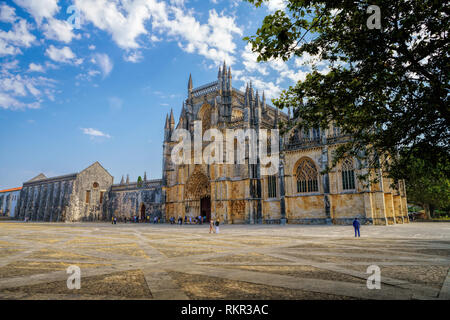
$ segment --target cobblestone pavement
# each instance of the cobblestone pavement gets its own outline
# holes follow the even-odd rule
[[[86,223],[69,224],[8,222],[0,222],[0,299],[7,299],[386,299],[450,299],[450,223],[417,223],[384,227],[378,226],[362,226],[360,238],[354,238],[352,227],[347,226],[255,225],[222,225],[219,234],[209,234],[209,225],[169,225]],[[375,264],[381,268],[381,290],[368,290],[367,285],[367,267]],[[76,265],[81,268],[81,290],[67,289],[67,266]]]

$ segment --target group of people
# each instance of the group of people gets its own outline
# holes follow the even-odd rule
[[[202,224],[207,221],[207,217],[205,216],[200,216],[192,218],[192,216],[185,216],[184,219],[184,224]],[[175,217],[170,217],[169,220],[170,224],[174,224],[176,223],[180,225],[181,225],[183,224],[183,220],[180,216],[177,220],[177,222],[175,222]]]
[[[128,223],[126,222],[141,223],[150,223],[150,216],[146,216],[146,218],[144,219],[136,215],[132,216],[134,217],[128,218],[125,216],[119,217],[119,222]],[[153,223],[156,224],[160,222],[159,218],[156,215],[153,219]],[[117,224],[118,218],[113,216],[111,219],[112,223],[113,224]]]
[[[185,216],[184,220],[184,224],[202,224],[207,221],[207,217],[206,216],[202,216],[196,217],[193,219],[190,217]],[[219,219],[214,219],[216,220],[210,219],[210,224],[209,233],[214,233],[215,229],[215,233],[219,233],[219,229],[220,221]],[[169,218],[170,225],[171,224],[175,224],[182,225],[183,223],[183,219],[180,215],[177,220],[176,222],[174,217],[173,216]]]

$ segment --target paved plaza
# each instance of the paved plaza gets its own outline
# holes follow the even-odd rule
[[[450,299],[450,223],[417,223],[389,226],[362,226],[360,238],[354,239],[352,226],[258,225],[222,225],[219,234],[209,234],[209,225],[177,225],[82,223],[73,224],[6,222],[0,222],[0,299],[328,299]],[[381,289],[368,290],[366,269],[371,265],[378,265],[381,271]],[[81,290],[67,289],[67,267],[75,265],[81,269]]]

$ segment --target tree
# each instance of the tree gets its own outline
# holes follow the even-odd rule
[[[447,210],[450,206],[450,158],[444,159],[434,167],[429,166],[426,161],[417,156],[416,151],[406,150],[411,155],[406,162],[406,157],[399,157],[404,161],[394,168],[391,174],[395,176],[405,176],[406,190],[408,201],[419,205],[423,207],[428,219],[432,218],[435,209]]]
[[[287,59],[309,55],[329,64],[329,72],[320,71],[317,63],[313,64],[313,71],[302,81],[282,92],[281,96],[272,102],[279,108],[292,107],[297,120],[294,124],[300,128],[320,127],[325,129],[332,123],[350,136],[349,141],[338,148],[333,158],[333,167],[344,157],[350,155],[366,161],[367,165],[374,168],[381,167],[387,172],[396,172],[393,179],[406,178],[398,175],[406,170],[397,170],[399,165],[408,163],[408,159],[422,161],[421,166],[436,168],[449,157],[449,105],[450,47],[448,38],[450,7],[448,1],[424,0],[373,0],[369,1],[331,0],[322,1],[310,0],[286,0],[286,11],[278,11],[265,17],[263,23],[254,36],[243,38],[252,44],[253,51],[258,54],[258,61],[267,61],[273,59]],[[374,13],[369,11],[369,5],[376,5],[381,11],[381,28],[368,29],[368,25]],[[266,0],[246,0],[258,7]]]
[[[138,187],[142,187],[142,178],[140,175],[137,180],[137,185]]]

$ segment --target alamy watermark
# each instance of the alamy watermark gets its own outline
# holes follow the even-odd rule
[[[278,172],[279,164],[279,130],[275,129],[270,130],[264,129],[256,130],[252,128],[244,129],[226,129],[224,134],[219,130],[214,128],[206,130],[202,135],[202,121],[194,121],[194,126],[193,139],[191,132],[185,129],[175,129],[171,137],[172,142],[177,142],[171,152],[171,160],[175,165],[188,164],[258,164],[258,159],[261,166],[261,175],[273,175]],[[270,145],[270,157],[268,154],[268,145]],[[204,142],[209,143],[206,147],[203,147]]]
[[[379,266],[375,265],[370,265],[367,269],[366,273],[370,275],[367,280],[366,284],[368,289],[370,290],[377,289],[381,289],[381,271]]]
[[[70,15],[67,19],[66,21],[75,29],[80,29],[81,27],[81,17],[80,10],[74,5],[72,5],[67,8],[66,13]]]
[[[381,11],[379,6],[375,5],[370,5],[367,9],[367,14],[371,14],[367,20],[367,28],[372,30],[373,29],[381,29]]]
[[[77,289],[78,291],[81,287],[81,270],[78,266],[74,265],[70,265],[66,270],[67,274],[70,274],[67,280],[67,288],[70,290]]]

